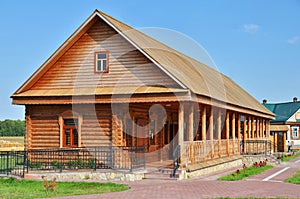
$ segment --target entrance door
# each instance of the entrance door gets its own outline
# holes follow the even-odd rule
[[[178,132],[178,124],[176,123],[171,123],[170,130],[170,143],[169,158],[171,159],[175,158],[173,156],[173,151],[176,147],[178,145],[178,141],[176,136]]]
[[[284,152],[284,133],[283,132],[279,132],[277,136],[277,148],[278,152]]]
[[[147,120],[143,119],[138,119],[137,122],[137,146],[139,147],[146,146],[146,147],[148,146],[149,136],[148,137],[149,131],[147,123]]]

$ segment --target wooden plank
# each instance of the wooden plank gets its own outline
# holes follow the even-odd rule
[[[185,108],[183,103],[181,103],[179,104],[178,115],[178,144],[180,147],[180,154],[181,156],[183,151],[184,135],[184,114]],[[181,158],[180,158],[181,160],[183,159]]]
[[[78,40],[39,80],[32,88],[36,90],[47,89],[70,88],[78,85],[95,86],[95,83],[99,85],[106,86],[124,85],[125,86],[141,86],[146,84],[151,85],[164,85],[168,87],[177,87],[178,85],[170,78],[165,74],[149,60],[124,39],[118,35],[116,33],[111,27],[100,21],[98,21],[88,30],[86,34],[82,35]],[[109,73],[103,73],[99,79],[99,74],[94,73],[94,60],[93,52],[96,50],[105,50],[110,52],[110,69]]]
[[[235,113],[232,113],[232,117],[231,124],[232,128],[231,126],[232,136],[232,141],[233,139],[232,144],[232,153],[235,154],[235,142],[236,138],[235,131],[235,120],[236,122],[235,117]]]
[[[229,118],[229,113],[227,110],[226,114],[226,118],[225,120],[226,124],[225,122],[226,130],[226,146],[227,156],[231,155],[230,154],[229,147],[229,130],[230,126],[229,128],[230,123]]]
[[[213,142],[214,140],[213,133],[214,117],[214,110],[212,107],[210,112],[209,119],[209,131],[210,141],[211,155],[211,159],[215,158],[214,157],[214,142]]]

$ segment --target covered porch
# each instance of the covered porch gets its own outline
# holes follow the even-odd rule
[[[144,103],[133,103],[129,104],[129,112],[123,113],[113,114],[113,145],[120,146],[145,146],[146,150],[146,159],[147,165],[157,167],[172,166],[173,162],[179,158],[181,169],[187,166],[221,158],[231,157],[246,153],[251,153],[255,150],[258,153],[265,153],[265,148],[263,143],[254,145],[244,143],[257,140],[268,140],[270,135],[269,132],[270,126],[269,119],[262,114],[247,110],[242,111],[229,105],[203,103],[191,101],[186,101],[182,102]],[[117,110],[124,110],[124,108],[120,108]]]

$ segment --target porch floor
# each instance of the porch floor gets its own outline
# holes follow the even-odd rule
[[[171,169],[175,168],[173,166],[173,160],[164,160],[162,161],[150,161],[148,162],[147,160],[146,164],[146,168],[160,168]]]

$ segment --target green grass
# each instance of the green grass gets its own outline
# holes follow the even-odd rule
[[[213,198],[216,199],[267,199],[265,198],[259,198],[261,197],[258,198],[254,197],[250,197],[236,198],[224,197],[220,197],[222,198]],[[271,198],[274,199],[283,199],[281,198]],[[287,198],[286,198],[284,199],[289,199]]]
[[[23,180],[18,180],[14,178],[0,178],[0,198],[18,199],[31,198],[45,198],[63,196],[81,195],[92,194],[97,194],[111,192],[116,192],[128,190],[129,188],[127,185],[117,184],[109,182],[108,183],[86,182],[56,182],[57,188],[53,191],[50,190],[46,191],[43,186],[43,181]]]
[[[240,174],[237,174],[236,171],[225,176],[218,178],[218,180],[232,181],[241,180],[245,178],[259,174],[269,169],[273,168],[273,166],[269,165],[267,165],[263,167],[257,167],[257,168],[252,166],[248,168],[244,169],[240,169]]]
[[[286,179],[285,182],[296,184],[300,184],[300,170],[298,170],[294,175]]]
[[[296,153],[293,155],[288,156],[290,155],[284,155],[281,159],[282,163],[283,162],[289,161],[300,156],[300,153]]]

